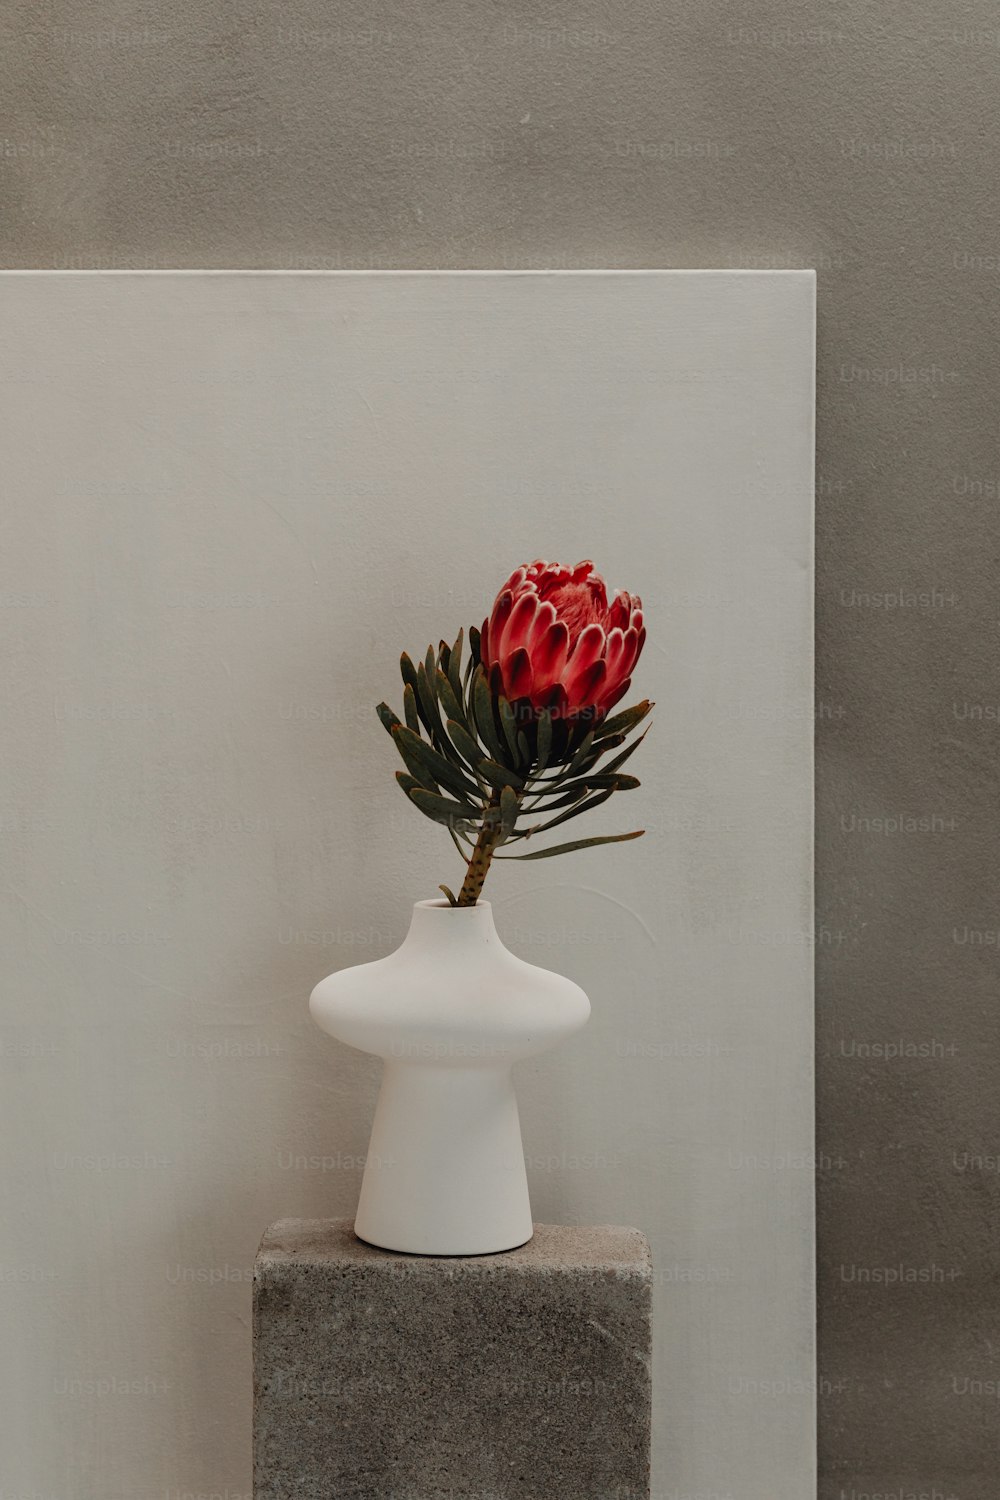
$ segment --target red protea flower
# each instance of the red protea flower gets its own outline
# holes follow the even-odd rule
[[[481,630],[468,630],[468,660],[463,667],[464,629],[451,647],[443,640],[416,664],[402,652],[403,720],[384,701],[377,705],[378,716],[393,740],[406,769],[396,772],[400,787],[411,802],[430,820],[446,826],[467,867],[458,898],[445,884],[440,887],[452,906],[476,905],[492,859],[535,860],[638,838],[643,830],[578,839],[518,854],[497,851],[547,832],[605,803],[615,793],[637,789],[640,780],[621,770],[646,735],[629,738],[654,706],[648,698],[609,717],[608,712],[626,692],[645,639],[640,598],[620,590],[609,604],[606,585],[587,560],[571,568],[538,560],[515,570],[501,590]]]
[[[609,604],[606,583],[587,560],[572,567],[538,560],[516,569],[499,592],[488,620],[482,626],[480,645],[481,660],[495,692],[500,692],[512,703],[527,700],[535,711],[548,708],[553,718],[600,721],[627,691],[646,636],[640,598],[620,589]]]

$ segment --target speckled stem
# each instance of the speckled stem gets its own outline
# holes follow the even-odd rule
[[[475,905],[481,892],[496,847],[500,838],[499,799],[493,799],[490,804],[490,811],[494,813],[494,821],[484,818],[457,902],[458,907]]]

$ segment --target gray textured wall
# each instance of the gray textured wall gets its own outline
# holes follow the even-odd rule
[[[728,3],[548,11],[469,0],[424,6],[215,3],[89,5],[85,0],[8,0],[0,24],[0,262],[6,266],[814,266],[819,270],[818,739],[821,1494],[911,1490],[993,1500],[997,1460],[995,1300],[999,1182],[993,1101],[1000,1071],[996,1001],[996,760],[1000,691],[996,668],[998,221],[995,206],[1000,17],[984,4],[775,4],[763,18]]]

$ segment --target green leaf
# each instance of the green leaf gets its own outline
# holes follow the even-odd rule
[[[426,749],[421,739],[399,723],[393,728],[393,740],[402,759],[411,775],[422,788],[434,792],[438,792],[438,784],[421,757],[411,751],[411,742]],[[410,739],[403,739],[407,734]]]
[[[608,788],[594,796],[587,798],[575,798],[573,804],[568,809],[549,821],[538,826],[536,831],[540,832],[549,830],[587,811],[605,801],[613,794],[615,788]]]
[[[642,836],[645,830],[638,830],[625,834],[601,836],[575,841],[522,855],[494,855],[494,859],[534,860],[572,852],[597,845],[628,841]]]
[[[644,719],[655,705],[648,699],[602,722],[598,731],[599,737],[604,740],[610,735],[622,732],[628,732]]]
[[[528,810],[532,813],[546,814],[559,808],[571,805],[589,794],[591,788],[589,782],[573,782],[570,787],[564,790],[562,795],[551,801],[534,800]]]
[[[613,790],[634,790],[641,784],[637,778],[620,773],[599,773],[591,772],[578,779],[559,784],[553,783],[542,792],[534,791],[531,810],[550,811],[557,806],[565,805],[570,798],[581,791],[588,791],[609,788]]]
[[[437,701],[433,678],[428,678],[426,667],[423,662],[416,667],[416,686],[417,696],[422,708],[422,716],[431,730],[440,719],[437,705]],[[429,658],[431,653],[429,648],[428,654]],[[435,673],[437,668],[431,668]]]
[[[434,821],[446,824],[475,822],[478,818],[478,810],[465,804],[445,798],[422,788],[418,787],[408,794],[415,805],[430,818]]]
[[[447,719],[456,721],[468,732],[469,726],[464,707],[461,700],[461,695],[455,696],[449,677],[439,670],[436,676],[436,684],[439,700]]]
[[[595,732],[592,728],[586,734],[576,750],[569,764],[568,774],[573,775],[577,773],[581,766],[586,761],[594,739]]]
[[[507,757],[505,749],[501,745],[496,729],[492,708],[492,697],[482,666],[477,666],[473,679],[473,709],[479,737],[495,761],[501,764],[505,763]]]
[[[531,757],[529,742],[523,730],[518,730],[517,735],[517,741],[519,754],[521,763],[526,766],[529,764]]]
[[[417,710],[429,734],[433,734],[433,726],[431,721],[425,714],[418,689],[418,683],[417,672],[407,652],[402,652],[400,659],[400,669],[404,684],[404,690],[407,685],[414,691]]]
[[[394,728],[402,724],[398,717],[388,706],[384,701],[376,706],[376,712],[383,725],[391,735]]]
[[[474,665],[478,665],[481,660],[481,635],[479,630],[474,626],[470,626],[469,631],[469,642],[471,658]]]
[[[457,907],[458,903],[456,898],[448,886],[442,883],[438,887],[446,896],[451,907]]]
[[[421,717],[429,723],[428,736],[433,746],[442,754],[454,763],[461,763],[446,734],[438,705],[437,684],[443,674],[439,673],[437,667],[433,667],[433,675],[428,676],[426,663],[421,662],[417,668],[417,690],[422,709]],[[432,653],[428,650],[428,660]]]
[[[440,670],[446,674],[448,673],[450,657],[450,648],[445,640],[440,640],[435,667],[435,670]],[[432,679],[434,674],[432,671],[431,675]]]
[[[516,822],[520,807],[519,799],[513,787],[507,785],[502,788],[500,802],[502,835],[504,839],[509,839],[514,832]]]
[[[450,718],[447,722],[448,732],[455,747],[474,770],[484,758],[483,752],[478,743],[461,724]]]
[[[464,630],[460,629],[456,642],[450,653],[448,665],[446,670],[454,696],[460,702],[462,698],[461,660],[464,640]]]
[[[477,769],[480,775],[493,786],[500,788],[508,786],[522,790],[525,784],[523,778],[516,772],[494,760],[484,759],[478,763]]]
[[[405,727],[401,726],[394,730],[394,737],[407,763],[410,770],[425,784],[428,776],[457,795],[475,804],[479,789],[471,783],[460,767],[448,759]],[[420,771],[415,771],[411,761],[419,767]]]
[[[648,729],[632,742],[622,752],[606,765],[604,769],[607,775],[618,770],[634,752],[644,740],[649,731]]]
[[[470,846],[470,851],[474,847],[473,842],[465,833],[460,834],[454,825],[448,823],[447,830],[458,852],[464,863],[468,864],[471,857],[471,853],[466,853],[460,841],[460,837],[465,837]]]
[[[519,764],[520,756],[517,738],[517,729],[515,717],[509,701],[504,695],[498,695],[497,702],[503,733],[509,753],[509,760],[516,768]]]
[[[404,712],[407,727],[419,735],[420,729],[420,722],[417,710],[415,693],[411,685],[407,682],[404,686]]]
[[[481,745],[471,734],[452,718],[448,722],[448,732],[451,736],[451,743],[472,769],[472,774],[483,791],[483,778],[480,773],[480,762],[485,759]]]
[[[588,786],[595,788],[607,787],[614,791],[633,790],[640,786],[639,778],[629,775],[609,772],[605,773],[589,774],[586,779]]]
[[[551,751],[553,734],[553,723],[550,711],[546,709],[541,712],[538,721],[537,744],[537,759],[535,771],[535,775],[541,775],[548,765],[548,758]]]
[[[626,736],[617,734],[604,741],[596,738],[588,751],[584,752],[575,768],[575,774],[583,776],[589,773],[593,768],[599,764],[603,756],[623,742]]]

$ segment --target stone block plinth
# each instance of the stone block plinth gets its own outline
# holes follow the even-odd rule
[[[474,1257],[415,1257],[373,1248],[354,1237],[351,1220],[276,1222],[263,1237],[254,1272],[254,1500],[645,1500],[649,1493],[651,1310],[652,1270],[647,1239],[635,1228],[536,1226],[532,1241],[513,1251]]]

